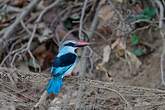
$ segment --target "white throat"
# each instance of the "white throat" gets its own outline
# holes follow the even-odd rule
[[[68,53],[72,53],[76,55],[77,55],[75,52],[76,48],[74,47],[68,46],[66,46],[64,47],[59,50],[59,54],[56,56],[60,56]]]

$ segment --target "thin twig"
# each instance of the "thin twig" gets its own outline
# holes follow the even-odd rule
[[[20,24],[21,20],[25,18],[29,13],[40,1],[41,0],[32,0],[30,4],[26,7],[25,7],[24,11],[21,11],[23,12],[19,15],[17,17],[16,21],[7,28],[3,36],[0,40],[0,44],[3,46],[0,47],[2,48],[6,46],[7,44],[3,42],[5,41],[11,37],[12,37],[12,34],[18,25]],[[3,45],[1,44],[5,44]]]
[[[88,0],[85,0],[84,3],[81,14],[80,22],[79,31],[79,39],[83,39],[81,35],[83,24],[83,20],[86,8]],[[84,60],[83,56],[85,56],[86,50],[84,50],[83,53],[82,57],[80,61],[80,77],[83,75],[86,69],[86,65],[85,67],[86,61],[85,62],[86,58]],[[81,103],[80,105],[82,94],[82,85],[80,84],[78,93],[79,95],[77,97],[77,101],[75,109],[77,110],[80,109]]]
[[[38,24],[41,20],[44,14],[48,11],[56,5],[54,4],[56,4],[61,0],[58,0],[56,1],[52,4],[45,8],[40,14],[35,23],[33,29],[33,33],[32,31],[31,36],[27,44],[27,47],[23,50],[20,52],[15,54],[12,61],[11,65],[13,68],[14,65],[13,64],[15,60],[15,59],[19,54],[27,51],[29,53],[33,60],[34,65],[35,65],[34,61],[35,63],[35,60],[33,56],[30,51],[31,44],[33,39],[34,39],[37,29]]]
[[[165,36],[163,32],[160,32],[161,35],[163,40],[163,46],[162,50],[163,48],[160,60],[160,67],[161,69],[160,68],[161,72],[161,84],[165,86],[164,73],[164,64],[165,50],[165,37],[163,36]]]
[[[82,39],[83,39],[81,36],[81,34],[83,26],[83,21],[85,13],[86,8],[88,1],[89,0],[85,0],[84,3],[81,14],[80,22],[79,31],[79,38]]]
[[[88,38],[89,36],[89,38],[93,36],[94,32],[95,31],[98,24],[98,17],[99,11],[101,7],[101,4],[99,3],[98,7],[97,7],[95,15],[90,28],[90,32]]]
[[[29,49],[28,52],[33,61],[32,60],[34,67],[36,67],[36,65],[37,64],[35,58]],[[39,66],[39,69],[38,72],[41,72],[41,67]],[[35,68],[36,69],[36,68]],[[36,70],[35,71],[36,71]]]
[[[44,92],[41,96],[39,101],[36,103],[32,109],[33,110],[33,109],[38,107],[45,102],[46,99],[48,95],[47,91],[44,91]]]
[[[42,18],[43,15],[48,11],[54,7],[61,1],[63,0],[56,0],[56,1],[44,9],[40,14],[37,20],[38,23]]]
[[[132,107],[131,106],[125,97],[120,93],[118,93],[120,92],[114,89],[108,88],[107,88],[103,86],[104,87],[99,87],[94,85],[90,85],[97,88],[106,89],[115,93],[120,96],[121,99],[125,102],[126,106],[125,110],[132,110]]]
[[[80,79],[86,72],[86,61],[87,59],[83,57],[86,55],[87,49],[86,47],[83,51],[82,56],[82,58],[80,60],[80,65],[81,63],[80,68]],[[79,95],[77,97],[76,109],[81,109],[81,104],[80,101],[81,103],[81,98],[83,94],[82,95],[82,90],[83,86],[84,85],[80,84],[78,93]],[[91,26],[90,28],[90,36],[88,37],[92,37],[93,33],[92,35],[93,32],[92,33],[91,31],[93,31],[95,30],[97,25],[96,25],[98,21],[97,16],[98,18],[98,12],[96,12]],[[81,36],[82,27],[83,23],[83,18],[85,12],[84,9],[85,11],[86,6],[83,6],[82,12],[81,15],[83,15],[83,16],[81,16],[80,22],[79,37],[81,39],[82,39]],[[84,5],[87,5],[88,0],[85,0]],[[98,5],[97,11],[99,11],[100,6],[99,6]],[[99,4],[100,5],[100,2]]]
[[[33,34],[32,33],[25,25],[23,21],[24,20],[21,20],[21,24],[22,26],[29,35]]]
[[[164,9],[162,3],[161,4],[160,0],[155,0],[156,4],[159,6],[160,12],[159,27],[160,28],[164,27],[163,26],[163,22],[164,14]]]
[[[161,84],[165,86],[164,73],[164,64],[163,66],[165,54],[165,39],[164,35],[165,35],[163,30],[160,30],[160,34],[162,38],[163,44],[163,50],[161,56],[160,62],[161,74]],[[162,29],[163,29],[163,25],[164,25],[163,21],[164,15],[164,8],[162,4],[159,0],[155,0],[155,3],[159,6],[160,12],[159,24],[159,28]]]
[[[41,19],[44,14],[48,11],[55,6],[61,1],[63,0],[56,0],[55,2],[44,9],[40,14],[36,21],[37,23],[40,22]],[[44,91],[44,92],[41,97],[39,101],[34,107],[35,109],[37,107],[44,102],[46,97],[47,97],[48,94],[47,91]],[[34,25],[37,27],[37,24]],[[35,29],[35,28],[34,27],[34,29]],[[30,40],[29,41],[30,43]],[[31,41],[32,41],[32,40],[31,39]],[[28,44],[29,44],[29,43],[28,42]]]
[[[35,24],[33,30],[33,31],[29,40],[27,46],[26,50],[29,50],[33,39],[35,35],[37,28],[37,24]]]

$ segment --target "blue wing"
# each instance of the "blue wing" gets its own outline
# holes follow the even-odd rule
[[[53,64],[53,66],[51,70],[51,73],[54,74],[52,75],[56,77],[62,75],[63,75],[67,72],[73,70],[73,65],[74,67],[76,62],[77,56],[75,54],[71,53],[66,53],[68,54],[65,54],[59,57],[55,57]]]
[[[58,67],[53,67],[52,66],[51,71],[54,77],[61,76],[59,75],[64,75],[71,67],[73,65],[68,65],[70,66],[62,67],[61,67],[56,68]]]

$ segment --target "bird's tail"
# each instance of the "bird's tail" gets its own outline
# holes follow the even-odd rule
[[[46,88],[49,95],[50,94],[52,93],[57,95],[59,93],[62,86],[63,85],[62,78],[58,78],[52,77],[49,81]]]

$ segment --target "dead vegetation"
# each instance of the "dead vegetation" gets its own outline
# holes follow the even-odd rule
[[[69,1],[63,0],[5,0],[7,1],[0,0],[0,109],[5,110],[57,110],[59,109],[70,110],[74,109],[95,110],[164,110],[165,96],[164,85],[165,87],[164,74],[165,41],[164,22],[164,14],[165,0],[78,0],[71,0]],[[80,61],[75,70],[76,75],[65,78],[65,83],[61,93],[57,96],[48,96],[45,92],[45,86],[50,76],[49,72],[53,58],[57,54],[60,43],[67,39],[84,40],[91,42],[92,45],[79,51]]]

